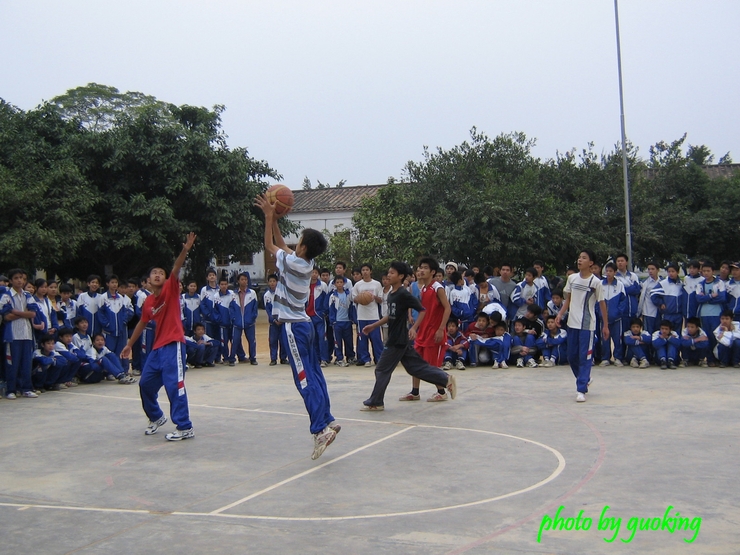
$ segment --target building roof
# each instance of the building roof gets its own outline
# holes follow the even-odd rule
[[[362,199],[369,196],[374,196],[380,188],[386,185],[366,185],[362,186],[317,189],[293,191],[295,199],[292,213],[318,212],[347,211],[353,211],[360,207]]]

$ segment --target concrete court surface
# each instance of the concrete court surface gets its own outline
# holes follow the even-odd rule
[[[585,404],[575,404],[574,381],[568,367],[497,370],[482,368],[456,371],[460,391],[457,400],[430,404],[423,400],[434,388],[423,383],[421,402],[398,402],[396,397],[408,391],[411,378],[399,367],[388,390],[385,412],[368,414],[358,410],[373,386],[373,369],[329,367],[326,372],[333,412],[343,431],[318,461],[311,461],[312,443],[305,411],[287,366],[267,367],[265,332],[261,328],[259,365],[190,370],[186,378],[196,439],[171,444],[163,438],[171,423],[149,438],[143,434],[146,423],[138,398],[138,387],[111,382],[0,403],[0,554],[106,554],[197,553],[314,554],[655,553],[740,554],[740,503],[738,434],[740,371],[732,369],[595,369],[592,390]],[[701,526],[692,544],[693,531],[637,530],[630,543],[629,518],[662,518],[669,506]],[[553,517],[561,505],[560,516],[592,518],[590,530],[543,531],[537,540],[544,513]],[[616,541],[607,543],[616,533],[597,530],[599,516],[607,505],[607,517],[621,518]]]

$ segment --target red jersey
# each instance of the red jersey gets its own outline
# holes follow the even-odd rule
[[[444,313],[444,309],[437,296],[437,291],[441,289],[444,293],[444,288],[438,281],[433,281],[431,285],[425,286],[420,290],[421,294],[421,303],[425,310],[425,316],[417,331],[416,344],[423,347],[429,347],[439,345],[435,341],[435,334],[442,325],[442,318]],[[443,335],[442,343],[446,343],[446,331]]]
[[[465,331],[465,335],[469,337],[472,332],[483,337],[489,338],[495,336],[495,331],[493,326],[489,326],[484,329],[485,330],[481,330],[476,326],[476,322],[471,322],[468,327]]]
[[[185,342],[181,317],[180,298],[180,289],[179,278],[172,273],[163,286],[158,296],[152,294],[147,297],[143,305],[141,320],[145,322],[154,321],[156,325],[153,349],[159,348],[173,342]]]

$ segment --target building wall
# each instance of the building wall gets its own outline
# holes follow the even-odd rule
[[[323,212],[313,212],[289,213],[286,217],[290,220],[298,223],[302,228],[310,228],[335,232],[338,227],[351,228],[354,211],[327,211]],[[236,276],[245,271],[249,273],[253,281],[263,283],[267,280],[265,273],[266,266],[265,253],[262,251],[255,254],[251,265],[242,265],[236,262],[226,266],[215,266],[219,271],[226,270],[230,276]],[[285,238],[287,245],[293,245],[298,242],[299,235],[290,235]]]

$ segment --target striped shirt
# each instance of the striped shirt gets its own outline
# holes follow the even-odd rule
[[[569,276],[563,293],[567,294],[570,293],[570,301],[567,325],[569,328],[595,331],[596,327],[595,308],[596,303],[604,300],[604,291],[601,280],[594,275],[592,275],[587,278],[583,278],[577,273]]]
[[[279,272],[279,280],[274,294],[273,305],[273,313],[277,315],[278,320],[286,322],[311,321],[305,311],[305,306],[310,294],[310,282],[313,265],[313,261],[307,261],[299,257],[295,253],[289,254],[283,250],[279,250],[276,255],[276,265]]]

